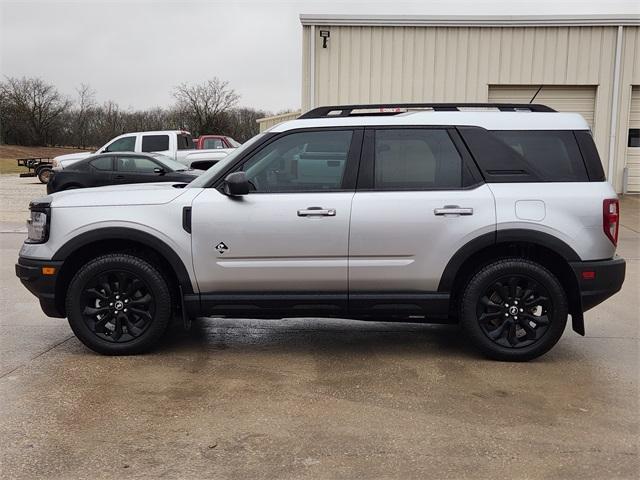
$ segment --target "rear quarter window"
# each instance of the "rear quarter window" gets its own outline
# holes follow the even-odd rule
[[[195,148],[193,140],[191,136],[187,134],[178,134],[177,137],[177,149],[180,150],[191,150]]]
[[[498,130],[488,131],[479,127],[457,127],[487,182],[492,183],[553,182],[582,182],[599,180],[598,169],[590,163],[588,170],[583,154],[584,146],[579,146],[577,132],[560,130]],[[599,163],[596,151],[595,159]]]
[[[494,135],[518,154],[523,157],[526,162],[540,174],[545,181],[588,181],[588,176],[580,150],[572,131],[522,131],[492,131]]]

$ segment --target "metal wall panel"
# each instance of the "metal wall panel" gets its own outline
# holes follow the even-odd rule
[[[322,48],[322,42],[315,42],[316,69],[315,74],[314,103],[308,90],[303,96],[303,109],[307,109],[312,105],[349,102],[404,101],[486,101],[488,84],[544,84],[596,85],[609,80],[615,51],[616,27],[543,27],[539,28],[425,27],[320,27],[316,30],[329,30],[331,35],[327,48]],[[302,71],[308,76],[308,64]]]
[[[261,118],[257,120],[259,127],[260,133],[282,122],[295,119],[302,113],[299,111],[293,111],[295,112],[290,112],[273,116]]]

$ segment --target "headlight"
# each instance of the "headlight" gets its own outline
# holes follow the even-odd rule
[[[32,204],[30,206],[30,217],[27,221],[28,239],[24,242],[29,243],[44,243],[48,240],[49,232],[50,209],[48,204]]]
[[[57,167],[61,166],[60,165],[59,161],[55,158],[54,158],[51,163],[51,164],[53,168]]]

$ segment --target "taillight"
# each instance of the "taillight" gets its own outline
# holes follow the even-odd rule
[[[619,203],[618,199],[605,199],[603,202],[603,229],[605,234],[615,246],[617,246],[619,226]]]

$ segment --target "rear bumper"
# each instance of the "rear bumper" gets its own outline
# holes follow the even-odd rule
[[[601,303],[616,293],[620,290],[625,279],[626,263],[624,259],[617,256],[611,260],[597,261],[573,262],[570,265],[576,276],[583,313]]]
[[[16,275],[27,289],[39,299],[42,310],[47,316],[61,318],[65,317],[64,313],[58,308],[56,300],[56,281],[63,262],[59,261],[39,260],[28,259],[20,257],[15,267]],[[56,275],[42,275],[42,267],[56,267]]]

